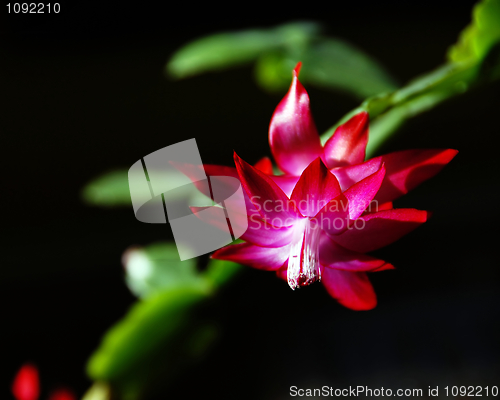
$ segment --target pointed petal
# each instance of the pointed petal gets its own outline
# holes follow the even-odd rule
[[[451,161],[458,152],[457,150],[447,149],[419,149],[417,150],[409,150],[396,152],[384,155],[382,159],[385,164],[387,170],[385,179],[375,199],[382,203],[394,200],[417,186],[421,183],[437,174],[445,165]]]
[[[255,216],[248,219],[248,227],[244,234],[240,238],[255,245],[276,248],[285,246],[291,243],[293,236],[294,230],[293,226],[276,227]]]
[[[246,207],[246,212],[249,218],[253,215],[260,215],[257,209],[248,196],[242,185],[241,192],[243,195],[243,199],[240,198],[241,195],[239,191],[241,182],[239,177],[235,168],[224,167],[218,166],[210,165],[206,167],[207,175],[209,179],[209,195],[215,203],[224,203],[226,207],[230,207],[233,213],[238,208],[237,205],[244,203]],[[236,178],[233,180],[225,177]]]
[[[368,139],[369,116],[367,112],[362,112],[357,114],[336,129],[332,137],[325,143],[324,154],[325,160],[329,168],[339,167],[349,165],[362,163],[365,158],[365,152]]]
[[[210,187],[215,181],[217,187],[220,191],[216,196],[226,198],[232,194],[237,190],[238,186],[236,181],[232,181],[217,179],[217,177],[224,176],[232,177],[239,180],[239,177],[236,168],[224,166],[205,164],[203,167],[190,164],[173,163],[174,166],[192,180],[198,190],[210,199],[216,200],[212,198],[213,193],[211,191]],[[247,212],[249,217],[259,213],[248,197],[245,191],[243,191]],[[201,168],[203,168],[211,183],[210,184],[205,180],[199,180],[199,172]]]
[[[171,162],[172,165],[189,178],[193,181],[200,181],[200,171],[205,173],[205,175],[218,176],[228,176],[238,178],[236,168],[232,167],[217,165],[206,164],[202,165],[198,165],[187,163]],[[207,195],[210,197],[210,194]]]
[[[387,269],[393,269],[394,267],[382,260],[360,253],[354,252],[344,248],[336,243],[328,235],[324,234],[321,237],[319,253],[321,264],[326,268],[331,268],[349,271],[365,272],[370,271],[379,271]]]
[[[388,202],[379,204],[380,203],[376,200],[372,200],[362,215],[365,215],[379,212],[380,211],[386,210],[390,210],[394,208],[392,202]]]
[[[373,174],[365,178],[353,185],[347,190],[344,193],[349,202],[349,217],[353,220],[358,218],[366,210],[370,203],[377,193],[381,185],[385,175],[384,163],[379,170]]]
[[[393,209],[365,215],[357,219],[352,226],[341,234],[332,238],[335,242],[348,249],[362,253],[369,252],[388,245],[415,229],[428,219],[428,212],[414,209]]]
[[[270,175],[270,177],[283,191],[286,195],[286,196],[290,198],[293,190],[296,185],[296,184],[300,178],[300,176],[288,175],[280,175],[278,176]]]
[[[206,171],[206,167],[212,167],[212,171],[216,171],[221,173],[217,175],[230,176],[237,177],[237,173],[235,168],[214,165],[212,166],[205,165],[205,166],[187,163],[171,162],[174,167],[189,178],[194,184],[199,191],[209,198],[211,198],[211,195],[208,184],[206,179],[200,179],[200,176],[209,175]]]
[[[203,167],[205,171],[206,175],[217,176],[225,176],[238,177],[238,175],[236,169],[237,168],[226,166],[208,164],[204,164]]]
[[[329,201],[341,194],[341,188],[335,176],[330,173],[319,157],[304,170],[292,193],[291,198],[295,203],[302,215],[312,217],[316,215]]]
[[[268,175],[272,175],[273,173],[273,168],[271,160],[267,157],[262,157],[254,166],[255,168]]]
[[[211,258],[226,260],[246,265],[257,269],[266,270],[276,270],[283,266],[289,256],[289,246],[285,246],[280,248],[269,248],[257,246],[249,243],[242,243],[240,244],[230,245],[216,251]]]
[[[365,272],[352,272],[329,268],[323,268],[322,278],[322,282],[329,294],[337,300],[341,304],[353,310],[369,310],[374,308],[377,303],[376,295],[372,285],[369,280]]]
[[[324,231],[331,235],[338,235],[347,229],[350,223],[349,214],[349,203],[345,195],[341,193],[322,208],[313,219]]]
[[[272,117],[269,129],[269,140],[272,153],[280,169],[286,173],[294,175],[300,175],[303,170],[316,158],[321,155],[323,151],[318,133],[311,114],[308,94],[298,79],[300,62],[294,70],[292,83],[288,92],[277,107]]]
[[[236,167],[242,184],[250,199],[260,213],[263,219],[275,226],[279,227],[292,225],[300,215],[295,206],[279,187],[273,181],[273,180],[244,161],[235,152],[234,156]]]
[[[392,202],[386,202],[384,203],[378,204],[376,207],[377,211],[390,210],[394,208]]]
[[[193,214],[201,220],[215,227],[224,232],[228,232],[228,228],[230,225],[231,232],[235,237],[243,239],[244,234],[248,229],[249,220],[246,214],[239,213],[233,210],[229,214],[226,208],[226,212],[221,214],[222,208],[217,206],[197,207],[192,206],[190,208]],[[220,218],[222,214],[224,218]]]
[[[12,387],[12,392],[16,400],[37,400],[39,396],[40,389],[39,376],[37,368],[31,364],[24,364],[20,369],[16,375],[13,382]]]
[[[390,270],[395,269],[394,265],[393,265],[389,263],[385,263],[379,268],[369,271],[370,272],[377,272],[386,270]]]
[[[346,191],[350,187],[357,182],[361,181],[363,179],[379,170],[382,164],[382,157],[377,157],[364,162],[365,163],[350,166],[334,168],[330,170],[337,178],[341,186],[342,191]]]

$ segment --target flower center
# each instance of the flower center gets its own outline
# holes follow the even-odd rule
[[[320,227],[316,222],[312,221],[308,218],[304,218],[295,225],[295,231],[290,250],[290,254],[288,262],[287,278],[289,286],[293,289],[308,285],[321,280],[321,274],[319,262],[319,240],[321,231]]]

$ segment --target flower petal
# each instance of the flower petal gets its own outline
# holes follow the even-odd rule
[[[16,400],[37,400],[39,396],[40,389],[38,369],[34,365],[30,364],[24,364],[20,369],[16,375],[13,382],[12,387],[12,392]]]
[[[255,268],[263,270],[276,270],[283,266],[289,256],[289,246],[285,246],[280,248],[270,248],[257,246],[249,243],[242,243],[240,244],[230,245],[216,251],[211,257],[217,259],[227,260],[246,265]]]
[[[228,228],[230,225],[231,234],[244,240],[244,234],[248,229],[249,219],[246,214],[239,213],[233,209],[229,215],[226,208],[226,214],[230,218],[221,218],[222,207],[217,206],[199,207],[191,206],[190,208],[193,214],[200,219],[200,220],[217,228],[224,232],[228,232]]]
[[[346,249],[339,245],[326,234],[322,234],[320,241],[320,247],[319,251],[321,264],[326,268],[331,268],[349,271],[365,272],[368,271],[378,271],[395,268],[392,265],[382,260],[360,253]]]
[[[350,166],[334,168],[330,170],[337,178],[340,184],[343,192],[345,191],[354,184],[358,182],[379,170],[382,164],[382,157],[377,157],[364,162],[365,163]]]
[[[238,175],[236,169],[237,168],[226,166],[208,164],[204,164],[203,167],[205,171],[206,175],[219,176],[229,176],[238,178]]]
[[[365,215],[357,219],[352,226],[341,234],[332,238],[335,242],[346,248],[354,251],[363,253],[372,251],[390,244],[415,229],[428,219],[429,212],[413,209],[393,209]]]
[[[388,202],[379,204],[377,200],[372,200],[362,215],[365,215],[374,213],[385,210],[390,210],[394,208],[392,202]]]
[[[257,217],[248,218],[248,227],[244,234],[241,237],[241,239],[256,245],[260,246],[276,248],[285,246],[291,243],[293,236],[294,230],[293,226],[276,227]]]
[[[323,151],[318,133],[311,114],[308,94],[298,79],[301,63],[298,63],[294,70],[292,83],[288,92],[277,107],[272,117],[269,129],[269,140],[272,153],[280,169],[286,173],[294,175],[300,175],[305,168],[316,158],[321,155]]]
[[[369,117],[367,112],[362,112],[357,114],[336,129],[333,135],[325,144],[324,153],[325,160],[329,168],[337,167],[362,163],[365,158],[365,152],[368,139]]]
[[[341,194],[341,189],[337,179],[326,167],[319,156],[304,170],[291,195],[291,200],[294,201],[298,209],[303,216],[313,217],[331,200]]]
[[[242,184],[250,199],[265,220],[275,226],[279,227],[292,225],[300,216],[294,204],[274,182],[271,178],[250,165],[243,160],[235,153],[234,156],[236,167]]]
[[[207,197],[217,202],[212,196],[214,195],[218,198],[226,198],[235,193],[239,186],[236,181],[231,180],[217,179],[217,177],[223,177],[228,176],[239,180],[239,177],[236,168],[224,166],[206,164],[201,166],[185,163],[173,163],[174,166],[192,180],[197,189]],[[247,193],[243,190],[245,203],[249,217],[255,214],[259,214],[253,203],[249,200]],[[204,169],[205,173],[210,181],[210,183],[206,180],[199,180],[200,169]],[[218,193],[213,194],[210,185],[214,185],[214,182],[217,187]]]
[[[262,157],[254,166],[255,168],[268,175],[272,175],[273,173],[273,168],[271,160],[267,157]]]
[[[333,199],[322,208],[313,219],[324,231],[331,235],[338,235],[347,229],[350,223],[349,214],[349,204],[348,200],[342,192],[337,197]]]
[[[290,198],[293,190],[296,185],[296,184],[300,178],[300,176],[288,175],[281,175],[277,176],[272,175],[268,176],[281,188],[286,195]]]
[[[353,220],[358,218],[366,209],[370,204],[370,203],[377,193],[381,185],[385,175],[385,168],[383,163],[379,170],[373,174],[365,178],[353,185],[347,190],[344,193],[349,202],[349,217]]]
[[[384,202],[386,203],[377,204],[376,209],[377,207],[377,211],[389,210],[393,209],[393,203],[391,202]]]
[[[377,303],[376,295],[372,285],[369,280],[365,272],[352,272],[329,268],[323,268],[322,277],[322,282],[329,294],[337,300],[341,304],[353,310],[369,310],[374,308]]]
[[[437,174],[445,165],[451,161],[458,152],[457,150],[449,149],[418,149],[395,152],[382,156],[382,160],[385,164],[387,170],[386,175],[378,194],[375,198],[380,203],[391,201],[410,191],[421,183]]]

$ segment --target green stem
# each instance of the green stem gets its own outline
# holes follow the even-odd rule
[[[433,108],[448,98],[458,95],[466,91],[477,82],[479,67],[478,63],[467,62],[469,63],[449,63],[435,70],[412,81],[404,87],[391,93],[385,93],[369,98],[358,107],[345,115],[340,121],[325,132],[321,137],[323,144],[332,136],[336,128],[354,115],[362,111],[367,111],[370,115],[370,138],[367,148],[367,157],[371,157],[384,142],[403,125],[406,120]]]

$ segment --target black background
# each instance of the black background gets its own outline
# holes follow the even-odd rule
[[[1,398],[10,398],[8,387],[18,367],[28,359],[36,363],[41,371],[44,392],[60,383],[72,387],[80,396],[90,384],[84,373],[84,365],[105,330],[123,315],[134,299],[123,283],[120,256],[129,245],[142,245],[171,237],[169,228],[136,222],[131,209],[101,209],[85,206],[80,197],[81,188],[99,173],[119,167],[126,168],[146,154],[178,141],[196,137],[204,162],[231,165],[233,149],[250,163],[269,153],[266,127],[282,94],[268,95],[255,86],[250,67],[173,82],[163,74],[168,55],[192,38],[222,30],[270,26],[291,20],[311,19],[323,22],[330,34],[348,40],[381,61],[401,84],[443,63],[446,50],[470,19],[472,2],[436,1],[330,2],[327,6],[305,1],[301,6],[235,3],[228,5],[184,3],[156,5],[115,3],[92,5],[84,2],[62,3],[59,15],[8,15],[6,6],[1,10],[0,62],[2,185],[2,254],[1,258],[2,354]],[[461,152],[439,175],[396,202],[396,206],[433,210],[431,221],[393,245],[375,253],[396,266],[398,270],[371,275],[380,303],[374,311],[360,313],[344,309],[328,296],[320,285],[294,292],[270,273],[248,270],[221,296],[218,319],[223,338],[207,358],[159,398],[203,396],[288,399],[289,385],[305,387],[363,385],[401,388],[454,385],[499,385],[499,314],[498,209],[499,83],[467,93],[413,120],[381,150],[385,152],[413,148],[456,148]],[[318,129],[324,130],[360,102],[347,96],[307,87]]]

